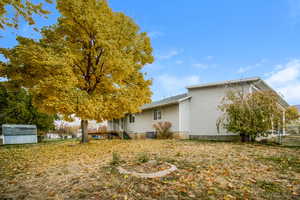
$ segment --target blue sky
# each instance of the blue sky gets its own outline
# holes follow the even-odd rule
[[[153,86],[154,100],[184,92],[184,87],[192,84],[257,76],[261,77],[284,96],[290,104],[300,104],[300,0],[210,0],[153,0],[149,1],[133,0],[109,0],[111,7],[116,11],[121,11],[133,18],[143,31],[148,32],[151,38],[156,62],[147,66],[143,70],[148,73],[148,78],[153,78]],[[38,37],[38,33],[34,32],[26,24],[22,24],[19,31],[15,34],[8,30],[0,33],[3,37],[0,41],[1,46],[10,47],[16,44],[14,39],[16,34],[31,37]],[[37,17],[38,26],[54,24],[58,15],[53,6],[47,6],[53,11],[48,20]]]

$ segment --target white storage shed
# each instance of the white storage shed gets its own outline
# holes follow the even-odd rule
[[[3,124],[2,127],[2,133],[0,137],[0,140],[2,140],[2,144],[24,144],[37,143],[37,129],[36,125],[19,125]]]

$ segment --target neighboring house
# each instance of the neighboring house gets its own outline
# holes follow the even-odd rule
[[[74,118],[76,119],[72,122],[68,122],[61,120],[57,120],[55,123],[56,127],[58,128],[63,127],[67,128],[68,127],[74,128],[78,127],[78,129],[75,133],[71,134],[61,134],[53,132],[51,132],[47,133],[46,138],[49,139],[64,139],[77,138],[81,138],[82,136],[82,131],[80,127],[81,126],[81,122],[80,118]],[[88,131],[95,131],[102,127],[107,127],[107,122],[98,122],[94,120],[89,120],[88,123]]]
[[[57,133],[50,133],[52,132],[48,133],[47,132],[46,137],[48,139],[61,139],[61,136]]]
[[[140,133],[145,134],[149,137],[151,137],[156,133],[152,125],[160,121],[168,121],[172,123],[171,131],[177,133],[181,138],[200,139],[213,139],[232,140],[238,137],[237,135],[227,132],[224,128],[217,132],[217,121],[222,114],[218,107],[228,91],[231,90],[242,90],[246,93],[250,93],[254,91],[273,90],[261,79],[257,77],[230,81],[218,82],[206,84],[201,84],[187,87],[187,93],[171,97],[142,106],[140,113],[128,115],[122,119],[118,119],[108,122],[108,129],[115,131],[124,131],[131,135]],[[283,99],[279,96],[283,110],[290,105]]]
[[[54,139],[52,140],[59,139],[70,139],[74,136],[68,134],[64,134],[52,133],[47,133],[46,135],[46,139]]]

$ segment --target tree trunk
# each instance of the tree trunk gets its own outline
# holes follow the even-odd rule
[[[251,136],[250,139],[251,142],[255,142],[256,141],[256,137],[255,136]]]
[[[82,141],[80,142],[84,143],[88,143],[89,142],[88,137],[88,120],[81,120],[82,137]]]

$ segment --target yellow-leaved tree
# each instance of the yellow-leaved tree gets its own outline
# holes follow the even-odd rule
[[[35,22],[32,15],[35,14],[43,15],[45,14],[49,14],[49,11],[48,11],[43,8],[43,2],[37,3],[37,1],[33,2],[32,0],[1,0],[0,3],[0,29],[4,29],[5,27],[6,26],[11,27],[18,28],[19,17],[21,16],[27,22],[32,26]],[[50,3],[52,3],[52,0],[45,0],[45,2]]]
[[[82,135],[82,143],[88,142],[87,131],[88,120],[104,121],[122,117],[127,113],[138,112],[140,106],[151,101],[151,81],[145,79],[145,75],[141,70],[145,65],[153,62],[152,50],[149,38],[146,33],[142,32],[132,19],[122,13],[112,11],[106,0],[57,0],[57,8],[61,14],[57,24],[50,27],[45,27],[42,31],[42,37],[39,41],[21,37],[17,38],[19,43],[14,49],[1,49],[2,52],[9,60],[0,71],[11,81],[16,82],[29,90],[33,97],[34,104],[42,111],[51,114],[61,114],[67,121],[72,116],[81,118]]]

